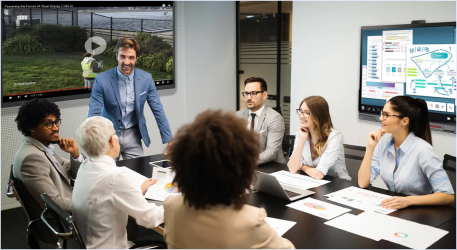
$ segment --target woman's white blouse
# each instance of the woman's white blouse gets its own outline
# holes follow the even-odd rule
[[[326,144],[324,146],[324,151],[322,155],[318,157],[313,160],[311,155],[309,137],[305,143],[302,153],[302,165],[306,165],[317,169],[325,175],[328,175],[338,177],[342,179],[351,180],[351,179],[346,168],[345,161],[343,142],[343,136],[338,130],[332,129]],[[299,140],[299,135],[297,131],[294,147],[294,152]]]

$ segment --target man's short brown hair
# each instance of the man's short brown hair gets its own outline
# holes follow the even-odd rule
[[[115,48],[116,52],[116,55],[118,55],[119,48],[120,49],[126,49],[131,48],[135,50],[136,54],[136,56],[140,56],[138,54],[140,50],[140,46],[138,42],[134,39],[133,39],[126,37],[122,37],[124,38],[119,38]]]
[[[184,196],[185,202],[191,207],[204,209],[208,206],[221,205],[232,205],[237,209],[241,209],[246,202],[246,192],[254,181],[254,176],[260,151],[258,135],[254,132],[247,129],[245,119],[236,116],[230,112],[207,110],[197,116],[193,123],[182,126],[176,134],[170,147],[168,156],[176,175],[174,181]]]
[[[263,78],[259,77],[251,77],[247,78],[244,82],[245,87],[248,83],[257,82],[259,82],[260,83],[261,91],[267,91],[267,84],[265,80]]]

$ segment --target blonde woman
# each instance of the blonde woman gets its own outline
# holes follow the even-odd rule
[[[322,96],[309,96],[302,101],[298,109],[296,110],[300,120],[300,124],[297,130],[294,148],[292,155],[288,163],[288,167],[291,172],[295,173],[300,169],[310,176],[315,179],[321,179],[326,175],[338,177],[342,179],[351,180],[345,165],[345,161],[343,143],[343,137],[341,133],[333,128],[327,101]]]

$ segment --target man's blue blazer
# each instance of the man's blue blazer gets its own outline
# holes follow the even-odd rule
[[[160,131],[163,144],[171,141],[172,136],[169,124],[165,114],[153,80],[151,74],[135,67],[134,76],[135,110],[139,128],[142,138],[146,146],[150,146],[150,140],[143,111],[145,102],[147,101],[152,111]],[[122,118],[120,93],[118,81],[117,69],[114,68],[97,75],[95,79],[91,94],[88,117],[97,116],[102,116],[112,121],[115,129],[118,135]]]

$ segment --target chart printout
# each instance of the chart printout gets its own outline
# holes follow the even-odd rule
[[[391,198],[391,196],[386,195],[363,189],[356,187],[349,187],[326,195],[323,195],[329,199],[329,200],[349,206],[362,210],[367,211],[373,211],[384,214],[388,214],[397,210],[393,210],[382,207],[381,203],[383,199]]]

